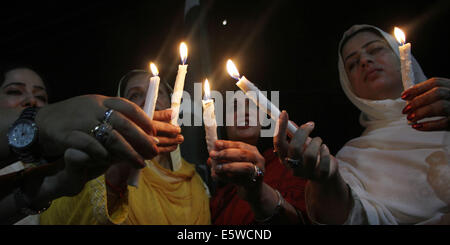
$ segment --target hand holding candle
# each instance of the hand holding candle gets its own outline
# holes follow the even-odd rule
[[[244,77],[245,76],[240,77],[239,73],[236,67],[232,61],[228,59],[227,63],[227,67],[228,73],[235,79],[239,81],[236,84],[254,103],[274,120],[277,121],[280,115],[280,110],[270,101],[261,92],[256,86]],[[290,120],[288,123],[288,133],[292,136],[296,132],[297,128]],[[252,91],[254,93],[248,93]]]

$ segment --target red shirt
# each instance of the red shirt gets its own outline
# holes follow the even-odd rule
[[[297,177],[293,176],[292,171],[286,168],[280,161],[273,151],[273,149],[269,149],[263,153],[265,160],[265,169],[264,182],[273,188],[279,191],[286,201],[288,202],[303,213],[305,212],[305,194],[304,192],[306,181]],[[218,187],[215,194],[210,201],[212,224],[219,225],[236,225],[251,224],[255,223],[254,219],[254,215],[248,203],[240,198],[237,193],[237,187],[233,184],[227,184],[222,187]]]

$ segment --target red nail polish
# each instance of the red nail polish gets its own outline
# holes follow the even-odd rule
[[[406,100],[409,95],[406,93],[402,93],[401,98],[404,100]]]
[[[414,113],[410,114],[407,116],[407,118],[408,120],[413,121],[416,116],[416,114]]]
[[[407,105],[403,110],[402,112],[403,114],[407,114],[411,111],[412,107],[411,105]]]
[[[415,124],[411,126],[415,129],[419,129],[423,128],[423,124]]]

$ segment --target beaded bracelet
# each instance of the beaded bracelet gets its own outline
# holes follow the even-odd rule
[[[272,220],[275,216],[279,214],[283,207],[282,207],[285,201],[284,199],[278,190],[275,190],[275,191],[277,194],[278,198],[278,202],[272,215],[262,220],[260,220],[255,217],[255,221],[259,223],[267,223]]]

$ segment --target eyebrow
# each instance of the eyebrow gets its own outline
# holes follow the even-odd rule
[[[6,88],[10,86],[22,86],[22,87],[26,86],[26,84],[18,82],[12,82],[14,83],[10,83],[4,86],[3,88]],[[41,86],[38,85],[34,85],[33,88],[39,89],[41,90],[45,90],[45,88]]]
[[[384,43],[383,42],[382,40],[373,40],[371,41],[370,41],[363,45],[361,48],[365,48],[371,44],[376,42],[380,42]],[[344,65],[347,60],[348,59],[352,56],[353,56],[358,52],[356,51],[353,52],[347,56],[344,60]]]

